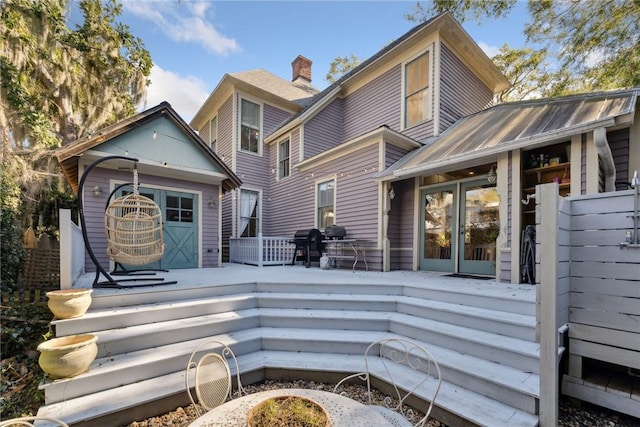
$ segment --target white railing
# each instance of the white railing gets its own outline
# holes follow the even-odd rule
[[[291,263],[295,249],[295,244],[291,243],[291,238],[281,237],[263,237],[260,233],[258,237],[230,238],[230,262],[260,266],[275,265],[283,265]]]
[[[84,272],[85,262],[85,246],[81,228],[72,221],[71,216],[71,211],[68,209],[59,209],[60,250],[60,285],[61,289],[66,289],[71,288],[74,281]]]

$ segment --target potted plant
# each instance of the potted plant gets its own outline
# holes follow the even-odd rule
[[[84,315],[90,305],[92,300],[91,297],[92,289],[66,289],[47,292],[46,294],[48,298],[48,307],[57,319],[64,319],[78,317]]]
[[[276,427],[280,426],[299,427],[330,427],[330,419],[328,414],[324,408],[319,404],[310,399],[299,396],[277,396],[264,401],[252,408],[248,415],[247,422],[248,427]]]
[[[93,334],[85,334],[83,335],[74,335],[56,338],[43,342],[37,346],[37,350],[41,353],[38,361],[41,368],[54,379],[72,377],[87,371],[97,354],[97,336]]]

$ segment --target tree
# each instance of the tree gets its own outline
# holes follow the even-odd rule
[[[536,50],[529,48],[516,49],[504,44],[492,60],[513,86],[499,94],[498,98],[499,102],[517,101],[539,97],[552,82],[561,77],[546,71],[548,64],[546,50]]]
[[[7,163],[7,175],[18,181],[17,185],[22,189],[22,203],[28,208],[23,210],[31,217],[36,206],[43,200],[49,200],[61,183],[56,172],[52,149],[62,146],[99,128],[131,115],[144,98],[152,64],[150,56],[142,41],[131,34],[128,27],[115,21],[121,12],[121,6],[114,0],[83,0],[73,4],[82,13],[83,21],[72,29],[68,26],[70,13],[67,0],[4,0],[0,4],[0,127],[2,144],[3,164]]]
[[[515,4],[517,0],[432,0],[425,6],[425,2],[417,2],[413,7],[412,12],[405,14],[405,18],[411,22],[425,22],[433,16],[448,11],[460,22],[464,22],[469,17],[479,21],[484,17],[500,18],[508,15],[511,9]]]
[[[338,56],[330,63],[330,68],[325,78],[329,83],[333,83],[345,74],[353,69],[359,65],[361,61],[355,54],[350,54],[350,56],[346,56],[342,57]]]
[[[567,75],[550,88],[549,95],[636,86],[640,84],[640,0],[624,0],[555,2],[547,1],[529,1],[529,9],[533,21],[525,26],[525,33],[529,42],[539,43],[548,49],[557,62],[557,69],[568,71]]]
[[[516,94],[523,94],[527,97],[556,96],[579,92],[636,86],[640,85],[640,24],[640,0],[606,0],[601,1],[579,0],[568,1],[539,0],[529,0],[528,7],[532,19],[523,29],[530,47],[508,51],[503,50],[493,59],[514,85],[507,99]],[[411,13],[404,16],[411,21],[424,21],[434,14],[450,11],[461,22],[470,17],[479,21],[484,17],[500,18],[507,16],[515,4],[513,0],[435,0],[427,7],[418,2]],[[530,89],[537,86],[537,90]]]

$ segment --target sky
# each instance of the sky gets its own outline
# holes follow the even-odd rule
[[[150,53],[154,64],[151,72],[146,104],[143,109],[152,107],[164,101],[168,101],[183,119],[189,122],[225,74],[257,69],[262,69],[290,81],[292,77],[291,62],[300,54],[312,60],[312,85],[321,90],[329,85],[325,78],[333,58],[354,54],[363,61],[416,25],[403,17],[412,11],[415,1],[336,1],[252,1],[122,0],[123,12],[118,21],[128,25],[132,34],[142,39]],[[496,54],[499,47],[506,43],[513,47],[523,47],[525,43],[522,31],[528,17],[525,0],[519,0],[507,18],[482,21],[480,25],[471,21],[464,22],[463,27],[489,56]]]

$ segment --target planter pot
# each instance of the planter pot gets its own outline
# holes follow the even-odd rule
[[[38,345],[37,350],[41,352],[39,359],[39,365],[51,378],[65,378],[75,376],[87,371],[90,365],[97,355],[97,336],[92,334],[84,335],[73,335],[65,337],[55,338],[44,342]]]
[[[48,307],[57,319],[64,319],[78,317],[84,315],[91,303],[91,297],[92,289],[66,289],[47,292],[46,294],[48,298]]]
[[[284,395],[267,399],[259,403],[249,411],[247,418],[247,427],[266,427],[296,425],[302,425],[318,427],[331,427],[330,418],[325,408],[316,402],[305,397],[288,395]]]

